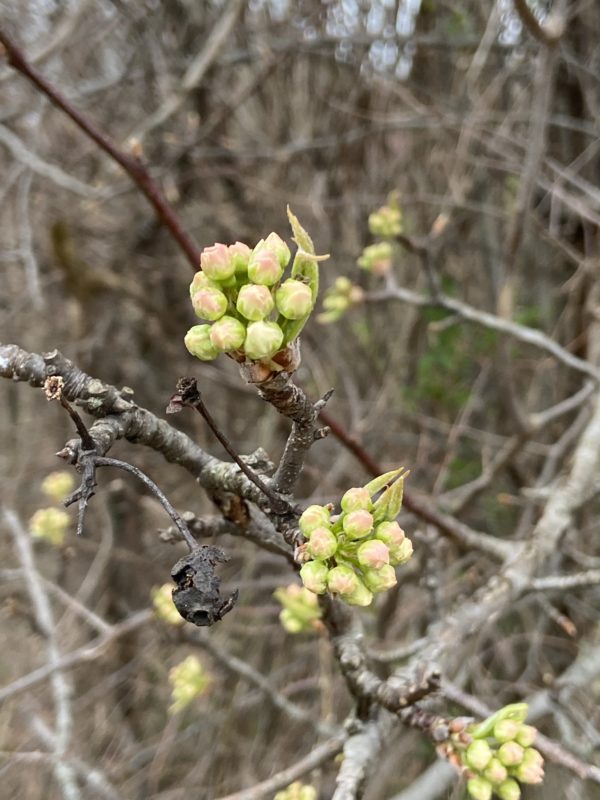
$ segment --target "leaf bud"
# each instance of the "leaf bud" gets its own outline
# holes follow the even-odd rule
[[[202,269],[208,278],[215,281],[219,281],[226,280],[233,276],[235,271],[235,266],[228,247],[222,243],[217,243],[204,249],[201,253],[200,259]]]
[[[327,578],[327,588],[332,592],[343,596],[352,594],[355,590],[359,588],[360,583],[359,579],[353,570],[349,567],[344,565],[339,565],[328,571]]]
[[[247,330],[244,348],[247,357],[252,360],[257,360],[269,358],[275,354],[280,349],[283,342],[283,331],[275,322],[257,321],[249,324]]]
[[[196,325],[189,329],[184,339],[185,345],[190,354],[201,360],[207,361],[215,359],[219,355],[219,351],[212,343],[210,336],[211,326],[206,324],[204,325]]]
[[[385,565],[378,569],[365,569],[363,573],[364,581],[369,590],[374,593],[379,593],[388,590],[397,584],[397,580],[394,568],[390,565]]]
[[[208,287],[196,292],[192,297],[192,305],[197,316],[204,319],[211,321],[217,320],[224,315],[227,309],[228,302],[226,296],[219,289]]]
[[[344,532],[351,539],[360,539],[369,535],[373,527],[373,517],[367,510],[357,510],[344,515],[342,522]]]
[[[491,800],[492,794],[492,787],[491,783],[482,777],[477,776],[467,781],[467,789],[470,796],[474,800]]]
[[[221,352],[226,352],[238,349],[243,345],[246,334],[246,328],[240,321],[231,316],[226,315],[222,317],[211,326],[210,333],[210,341],[217,350]]]
[[[305,538],[309,538],[313,530],[320,527],[325,527],[329,525],[330,521],[330,511],[325,507],[318,505],[311,505],[301,514],[299,521],[299,528]]]
[[[352,488],[346,491],[341,500],[341,507],[344,512],[349,513],[358,510],[365,510],[369,511],[372,505],[370,496],[368,490],[364,487],[359,487],[355,488]]]
[[[402,505],[404,482],[404,476],[402,475],[395,480],[392,484],[388,486],[374,503],[373,515],[376,522],[380,522],[384,520],[392,521],[397,517],[400,512]]]
[[[465,753],[465,763],[478,772],[483,771],[489,763],[492,758],[492,751],[486,740],[476,740],[470,744]]]
[[[248,276],[251,281],[256,284],[268,286],[274,285],[280,278],[283,271],[276,253],[269,249],[265,249],[263,244],[259,250],[257,245],[252,252],[248,264]]]
[[[300,570],[300,577],[305,587],[316,594],[324,594],[327,588],[328,568],[322,561],[311,561],[304,564]]]
[[[313,307],[313,301],[311,289],[307,284],[297,280],[291,279],[287,279],[280,287],[277,291],[275,297],[276,304],[279,311],[286,319],[294,320],[301,319],[309,314]]]
[[[242,286],[239,292],[236,305],[237,311],[248,320],[257,321],[264,319],[272,310],[274,306],[273,298],[269,289],[265,286],[253,284],[247,284]]]
[[[338,543],[336,536],[328,528],[322,527],[312,530],[308,546],[308,551],[316,560],[325,560],[331,558],[335,553],[337,549]]]
[[[513,741],[508,741],[501,745],[497,752],[497,756],[499,759],[505,766],[509,767],[519,765],[523,759],[524,750],[520,745]]]
[[[521,791],[517,782],[513,778],[508,778],[494,789],[500,800],[519,800],[521,796]]]
[[[361,566],[367,569],[378,570],[389,563],[389,551],[387,546],[381,541],[377,539],[373,539],[362,543],[358,548],[357,553],[358,560]]]

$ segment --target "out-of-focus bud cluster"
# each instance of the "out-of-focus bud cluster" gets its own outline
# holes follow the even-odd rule
[[[291,784],[283,790],[279,792],[275,795],[274,800],[317,800],[317,793],[314,787],[310,785],[305,785],[298,781]]]
[[[283,607],[279,617],[282,625],[287,632],[294,634],[298,633],[322,630],[323,626],[320,620],[321,612],[316,595],[305,588],[294,584],[279,588],[273,593],[275,597]]]
[[[153,588],[151,594],[152,601],[156,617],[171,625],[178,626],[183,624],[184,620],[175,607],[172,597],[173,584],[167,583],[161,586]]]
[[[333,285],[326,291],[323,302],[324,311],[317,316],[317,321],[323,324],[335,322],[341,318],[345,312],[353,306],[362,302],[364,295],[363,290],[358,286],[354,284],[346,277],[340,276],[335,281]]]
[[[481,723],[472,725],[456,725],[448,741],[441,746],[442,754],[466,774],[468,794],[474,800],[491,800],[493,794],[502,800],[519,800],[521,793],[519,783],[537,784],[542,782],[544,775],[544,764],[542,755],[533,746],[537,732],[535,728],[525,723],[528,707],[526,703],[507,705]]]
[[[288,208],[288,215],[298,249],[292,263],[289,278],[283,279],[292,255],[287,245],[274,231],[252,248],[240,242],[228,246],[218,243],[201,252],[201,270],[195,275],[190,287],[190,295],[195,314],[207,322],[191,327],[184,340],[189,353],[201,360],[212,360],[222,353],[231,353],[234,358],[271,363],[272,358],[296,339],[312,312],[318,292],[318,262],[322,257],[315,256],[313,242]]]
[[[42,492],[48,497],[56,502],[61,502],[75,489],[75,480],[71,472],[65,471],[55,471],[46,476],[41,485]]]
[[[71,523],[71,519],[68,513],[61,508],[49,507],[37,510],[29,520],[29,532],[33,537],[47,542],[52,545],[57,547],[62,545],[66,534]],[[75,483],[72,473],[65,471],[55,471],[46,476],[41,485],[42,492],[50,499],[57,503],[61,503],[74,489]]]
[[[307,540],[299,549],[298,557],[303,563],[300,573],[304,586],[314,594],[323,594],[327,591],[337,594],[347,603],[362,606],[369,606],[375,594],[390,589],[397,584],[395,567],[408,562],[413,552],[412,544],[395,520],[401,509],[404,479],[408,473],[399,468],[380,476],[363,487],[349,489],[341,499],[341,514],[332,516],[330,506],[310,505],[299,518],[299,529]]]
[[[357,262],[359,267],[378,275],[385,275],[391,270],[395,253],[394,239],[403,232],[403,220],[397,194],[393,193],[388,199],[388,203],[370,214],[368,221],[370,233],[379,240],[365,248]]]
[[[169,679],[172,689],[172,703],[169,708],[170,713],[175,714],[187,707],[194,699],[206,693],[210,688],[212,681],[210,674],[206,672],[200,660],[195,655],[191,655],[169,670]]]

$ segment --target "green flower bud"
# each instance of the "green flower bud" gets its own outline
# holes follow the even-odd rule
[[[265,286],[253,284],[246,284],[240,289],[237,300],[236,307],[238,312],[247,319],[253,321],[258,321],[263,319],[273,310],[274,304],[270,290]]]
[[[344,531],[350,539],[360,539],[369,535],[373,527],[373,517],[367,510],[357,510],[344,515],[342,522]]]
[[[300,570],[300,577],[305,587],[316,594],[324,594],[327,587],[328,568],[322,561],[311,561],[304,564]]]
[[[226,280],[233,276],[235,271],[235,266],[228,247],[220,242],[214,245],[206,248],[202,251],[200,260],[202,269],[208,278],[215,281],[221,281]]]
[[[327,578],[327,588],[332,592],[344,596],[349,595],[359,588],[360,582],[354,571],[350,567],[343,565],[339,565],[328,571]]]
[[[320,527],[327,527],[330,522],[330,511],[325,507],[317,505],[311,505],[301,514],[299,521],[299,528],[305,538],[309,538],[313,530]]]
[[[521,791],[517,782],[513,779],[509,778],[496,787],[495,792],[501,800],[519,800],[521,796]]]
[[[174,626],[178,626],[183,625],[184,620],[177,610],[173,601],[172,596],[173,585],[167,583],[160,587],[156,587],[152,590],[151,595],[155,615],[160,619]]]
[[[544,776],[544,761],[542,756],[535,748],[527,748],[524,752],[522,762],[513,770],[514,774],[521,782],[531,784],[541,783]]]
[[[518,732],[515,737],[515,741],[520,745],[527,748],[531,746],[534,743],[537,736],[537,729],[532,726],[523,724],[519,728]]]
[[[343,600],[349,604],[364,607],[368,606],[372,603],[373,595],[359,579],[359,584],[351,594],[343,596]]]
[[[341,507],[344,512],[349,513],[358,510],[365,510],[370,511],[372,505],[369,493],[366,488],[362,487],[357,488],[351,488],[344,494],[341,500]]]
[[[200,290],[208,288],[214,288],[219,289],[219,284],[211,279],[202,271],[198,271],[194,276],[189,288],[190,298],[191,298]]]
[[[219,354],[219,350],[213,346],[210,336],[211,325],[196,325],[189,329],[184,339],[185,345],[190,354],[201,360],[207,361],[215,359]]]
[[[234,245],[229,245],[228,250],[229,256],[234,266],[235,273],[239,274],[243,274],[247,272],[248,263],[251,252],[251,249],[244,243],[237,241]]]
[[[285,268],[289,261],[291,256],[289,248],[283,239],[279,235],[274,232],[271,232],[264,242],[264,248],[270,250],[275,253],[282,268]]]
[[[71,521],[68,513],[61,509],[49,507],[49,508],[40,509],[34,513],[29,522],[29,528],[31,535],[35,538],[44,540],[55,546],[61,546]]]
[[[195,312],[198,317],[211,321],[217,320],[224,315],[227,309],[228,302],[226,296],[219,289],[208,287],[197,291],[192,298],[192,304]]]
[[[500,743],[511,741],[515,739],[521,727],[521,724],[515,720],[509,719],[502,719],[494,726],[493,731],[494,738]]]
[[[331,558],[335,553],[337,549],[338,543],[336,536],[328,528],[322,527],[312,530],[308,546],[308,551],[314,559],[321,560],[325,560]]]
[[[358,266],[379,275],[384,275],[388,273],[392,266],[393,250],[390,243],[384,241],[366,247],[357,262]]]
[[[470,744],[465,753],[464,761],[469,766],[478,772],[483,771],[489,763],[492,758],[492,751],[488,743],[484,740],[475,740]]]
[[[256,284],[268,286],[274,285],[280,278],[283,271],[277,256],[272,250],[266,249],[261,245],[261,249],[257,249],[259,245],[252,251],[248,264],[248,276],[251,281]]]
[[[373,539],[362,543],[358,548],[357,555],[360,565],[366,569],[378,570],[389,563],[389,551],[387,546],[381,541],[377,539]]]
[[[345,276],[338,276],[334,282],[334,286],[338,293],[344,294],[349,292],[352,287],[352,282]]]
[[[404,565],[412,556],[413,552],[413,547],[412,542],[409,538],[404,538],[400,545],[389,547],[390,553],[390,563],[394,566]]]
[[[373,236],[385,238],[392,238],[402,233],[402,214],[400,209],[396,207],[384,206],[369,215],[368,221],[369,229]]]
[[[75,479],[71,472],[65,471],[54,471],[46,476],[41,485],[42,492],[51,499],[57,502],[61,502],[75,489]]]
[[[221,352],[227,352],[241,348],[244,343],[246,335],[246,328],[241,322],[233,317],[226,315],[213,324],[210,330],[210,341],[217,350]]]
[[[169,681],[172,686],[172,703],[169,709],[170,713],[176,713],[184,709],[197,697],[207,692],[212,682],[211,677],[204,669],[197,656],[191,655],[170,670],[169,675]]]
[[[396,521],[379,523],[375,530],[375,537],[383,542],[391,548],[396,548],[400,546],[406,538],[403,530]]]
[[[280,622],[285,630],[290,633],[295,634],[302,632],[304,630],[304,626],[301,620],[296,617],[289,609],[283,609],[279,615]]]
[[[508,776],[507,770],[497,758],[493,757],[489,762],[483,774],[483,776],[493,784],[496,785],[505,780]]]
[[[522,762],[524,753],[524,749],[514,741],[508,741],[501,745],[497,752],[497,756],[504,765],[508,767],[515,766]]]
[[[349,308],[350,304],[349,300],[347,297],[340,295],[334,295],[328,294],[323,301],[323,307],[329,311],[344,312]]]
[[[390,565],[385,565],[378,569],[365,569],[363,572],[364,581],[369,590],[374,593],[379,593],[388,590],[397,584],[397,580],[394,568]]]
[[[274,322],[257,321],[249,324],[244,345],[244,350],[248,358],[252,360],[257,360],[269,358],[279,351],[283,342],[283,333],[280,327]]]
[[[300,319],[308,315],[313,307],[312,293],[310,288],[307,284],[297,280],[291,279],[287,279],[277,291],[275,297],[277,307],[280,313],[286,318],[292,320]]]
[[[467,789],[469,794],[473,800],[491,800],[492,794],[492,785],[484,778],[478,776],[470,779],[467,783]]]

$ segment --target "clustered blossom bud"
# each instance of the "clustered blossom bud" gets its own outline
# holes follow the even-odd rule
[[[368,220],[369,229],[372,235],[383,239],[392,238],[401,234],[403,229],[402,218],[402,213],[397,204],[391,204],[380,208],[370,214]]]
[[[378,477],[365,486],[349,489],[343,496],[341,514],[332,517],[330,507],[312,505],[305,510],[299,520],[299,529],[307,541],[297,549],[297,562],[303,564],[300,574],[304,586],[313,593],[322,594],[326,591],[339,595],[346,603],[361,606],[371,605],[374,594],[385,591],[396,585],[397,579],[394,567],[393,555],[402,550],[403,563],[412,551],[412,545],[391,517],[385,519],[375,529],[373,516],[369,509],[379,508],[380,514],[399,513],[400,507],[397,501],[402,495],[401,487],[406,473],[399,469]],[[386,536],[385,525],[391,526]],[[382,537],[376,536],[381,527]]]
[[[172,597],[173,586],[167,583],[159,587],[156,587],[152,590],[151,595],[155,614],[158,618],[171,625],[178,626],[182,625],[184,621],[174,604]]]
[[[46,476],[41,485],[42,492],[51,499],[57,502],[61,502],[75,489],[75,480],[71,472],[65,471],[55,471]]]
[[[274,796],[274,800],[317,800],[317,793],[313,786],[309,785],[305,785],[298,781],[291,784],[285,789],[279,792]]]
[[[335,322],[341,318],[345,312],[353,306],[362,302],[364,298],[364,292],[359,286],[352,284],[350,280],[344,276],[340,276],[335,281],[333,285],[326,291],[323,303],[324,312],[319,315],[316,319],[322,324],[327,324]]]
[[[320,621],[321,613],[316,594],[296,584],[292,584],[286,587],[278,588],[274,593],[275,598],[279,601],[283,608],[279,616],[282,625],[287,632],[294,634],[320,630],[324,627]]]
[[[63,542],[71,521],[68,513],[61,509],[49,507],[40,509],[34,513],[29,522],[29,530],[31,535],[35,538],[44,540],[55,546],[60,546]]]
[[[273,231],[253,248],[239,241],[229,246],[217,243],[203,250],[200,259],[201,270],[196,273],[190,285],[190,296],[196,316],[213,324],[208,330],[194,326],[186,337],[186,345],[190,353],[201,360],[212,360],[222,353],[233,353],[236,361],[248,360],[265,363],[272,372],[290,368],[290,358],[274,358],[295,341],[312,312],[319,282],[318,265],[323,256],[316,256],[311,239],[293,214],[288,209],[288,215],[298,250],[291,265],[291,276],[279,285],[290,260],[290,250],[281,237]]]
[[[391,243],[387,241],[382,241],[375,244],[367,246],[363,251],[357,262],[358,266],[377,275],[385,275],[391,270],[393,259],[393,248]]]
[[[531,747],[537,732],[535,728],[524,723],[527,713],[527,704],[512,704],[501,709],[483,722],[469,726],[464,730],[451,733],[447,752],[451,761],[462,766],[469,777],[467,785],[469,796],[475,800],[489,800],[494,795],[503,800],[519,800],[521,793],[519,783],[532,784],[541,783],[544,777],[543,758],[537,750]]]
[[[211,677],[204,669],[199,659],[195,656],[191,655],[170,670],[169,675],[169,681],[172,687],[172,703],[169,710],[172,714],[176,713],[184,709],[196,698],[207,692],[212,682]]]

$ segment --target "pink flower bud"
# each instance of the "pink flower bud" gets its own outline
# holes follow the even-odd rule
[[[503,764],[508,767],[520,764],[523,759],[524,749],[514,741],[508,741],[501,745],[497,752],[497,756],[502,763]]]
[[[280,236],[274,232],[269,234],[264,242],[264,248],[270,250],[275,253],[282,268],[285,268],[289,261],[291,256],[288,246]]]
[[[229,255],[233,263],[235,272],[239,274],[246,273],[251,250],[247,245],[238,241],[234,244],[229,246],[228,249]]]
[[[515,741],[522,746],[528,748],[534,743],[537,735],[537,729],[533,726],[522,724],[519,728],[519,730],[515,737]]]
[[[214,281],[213,281],[202,271],[198,271],[194,276],[189,288],[190,292],[190,299],[200,290],[208,288],[214,288],[219,289],[219,285]]]
[[[192,296],[192,304],[195,312],[198,317],[208,320],[213,321],[218,319],[224,315],[227,309],[228,302],[226,296],[219,289],[207,287],[208,288],[201,289]]]
[[[358,539],[366,537],[371,531],[373,527],[373,517],[367,510],[357,510],[344,515],[342,522],[344,531],[350,539]]]
[[[343,596],[352,594],[359,586],[360,582],[353,570],[349,567],[342,565],[329,570],[327,577],[327,586],[330,592],[339,594]]]
[[[479,772],[485,769],[492,758],[492,751],[486,740],[476,740],[470,744],[465,753],[464,762],[470,767]]]
[[[508,776],[507,770],[495,756],[489,762],[484,772],[484,777],[495,785],[505,780]]]
[[[349,513],[358,510],[365,510],[369,511],[372,505],[370,496],[368,490],[364,487],[356,487],[346,491],[341,500],[341,507],[344,512]]]
[[[322,561],[310,561],[303,565],[300,571],[300,577],[305,587],[316,594],[324,594],[326,590],[327,584],[328,568]]]
[[[243,324],[232,316],[224,316],[212,325],[210,333],[210,339],[214,347],[221,352],[226,352],[240,348],[244,342],[246,334],[246,330]]]
[[[291,279],[287,279],[276,292],[276,304],[279,311],[285,318],[292,320],[301,319],[309,314],[313,307],[313,301],[311,289],[307,284],[297,280]]]
[[[185,346],[192,355],[201,360],[207,361],[215,359],[219,355],[219,351],[212,343],[210,337],[211,325],[195,325],[187,333],[184,340]]]
[[[394,568],[390,565],[385,565],[378,569],[365,569],[363,572],[364,581],[369,590],[374,593],[379,593],[388,590],[397,584],[397,580]]]
[[[372,603],[373,595],[359,579],[357,588],[350,594],[343,596],[344,601],[352,605],[364,607],[368,606]]]
[[[299,521],[299,529],[306,538],[310,538],[312,531],[320,527],[328,527],[330,520],[330,511],[325,507],[317,505],[311,505],[301,514]]]
[[[501,800],[520,800],[521,792],[519,785],[514,779],[508,778],[495,788],[495,792]]]
[[[256,284],[268,286],[274,285],[280,278],[283,271],[279,261],[275,252],[269,249],[263,249],[264,245],[260,250],[254,249],[250,257],[248,265],[248,276],[251,281]]]
[[[227,246],[217,242],[215,245],[205,248],[201,254],[201,267],[209,279],[219,281],[226,280],[234,275],[235,267]]]
[[[544,761],[542,756],[538,751],[533,748],[527,748],[524,753],[522,762],[518,765],[514,771],[515,776],[523,783],[536,784],[542,782],[544,775]]]
[[[514,740],[522,726],[517,720],[507,718],[499,721],[493,728],[493,734],[499,743],[502,743]]]
[[[361,566],[370,569],[379,570],[385,565],[389,564],[389,551],[386,545],[381,541],[374,539],[362,543],[358,548],[357,553],[358,560]]]
[[[474,800],[491,800],[492,794],[492,785],[485,779],[478,776],[470,779],[467,783],[467,789],[470,796]]]
[[[310,536],[308,547],[308,551],[316,560],[325,560],[332,557],[336,552],[338,543],[335,535],[327,528],[320,527],[313,530]]]
[[[397,548],[401,545],[405,538],[405,534],[403,530],[397,522],[383,522],[376,527],[375,532],[375,537],[383,542],[391,548]]]
[[[269,358],[275,354],[281,347],[283,340],[283,332],[279,326],[273,322],[258,321],[252,323],[248,326],[244,348],[247,357],[252,360],[257,360]]]
[[[253,321],[262,320],[273,310],[274,304],[270,290],[265,286],[250,284],[245,284],[239,291],[236,307],[238,312],[247,319]]]
[[[411,557],[413,553],[413,548],[412,541],[405,537],[399,546],[390,546],[390,563],[394,566],[398,566],[407,562]]]

